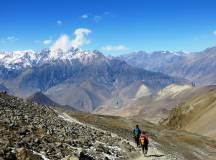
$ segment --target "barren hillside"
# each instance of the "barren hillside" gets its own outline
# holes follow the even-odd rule
[[[203,88],[198,91],[200,91],[199,95],[197,95],[193,97],[189,100],[183,103],[178,105],[177,107],[172,110],[169,116],[163,123],[169,126],[170,127],[178,129],[182,129],[199,134],[207,136],[214,138],[216,138],[216,129],[215,125],[216,117],[215,118],[216,112],[216,86],[209,86]]]

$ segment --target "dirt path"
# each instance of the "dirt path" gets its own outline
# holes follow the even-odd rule
[[[172,153],[170,154],[164,153],[162,150],[158,149],[162,147],[157,147],[161,145],[153,140],[154,139],[149,138],[149,148],[148,153],[145,157],[141,150],[141,147],[138,152],[139,152],[139,156],[133,160],[184,160],[184,158],[180,155],[177,153]],[[134,127],[130,120],[125,119],[127,124],[132,128]],[[130,142],[134,145],[135,147],[135,143],[134,142]]]
[[[179,155],[174,153],[172,154],[166,154],[162,151],[158,149],[159,144],[153,140],[151,139],[150,138],[150,142],[148,154],[145,157],[143,154],[141,150],[141,148],[137,149],[139,156],[135,158],[132,159],[135,160],[182,160],[185,158],[183,158]],[[59,113],[59,117],[60,117],[67,121],[74,123],[76,123],[87,126],[93,129],[99,130],[103,132],[107,132],[107,131],[100,129],[97,128],[91,125],[83,124],[85,123],[80,122],[74,118],[70,116],[66,113]],[[135,147],[135,143],[130,141],[128,141],[129,143]],[[112,136],[117,136],[117,135],[113,133]],[[123,141],[127,141],[128,140],[122,139]],[[128,124],[130,125],[130,121]]]
[[[178,154],[176,153],[169,154],[165,153],[159,149],[158,148],[157,146],[159,145],[158,143],[152,140],[150,140],[150,143],[148,153],[146,156],[144,156],[140,148],[139,151],[139,156],[133,160],[184,160],[184,158]]]
[[[141,152],[140,150],[140,156],[135,159],[136,160],[181,160],[185,159],[179,156],[180,155],[172,154],[166,154],[162,152],[155,147],[150,147],[147,155],[145,157]]]

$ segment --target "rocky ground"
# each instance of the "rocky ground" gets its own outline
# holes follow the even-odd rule
[[[68,112],[64,110],[57,110],[50,107],[29,102],[26,102],[21,99],[3,94],[0,94],[0,160],[55,160],[59,159],[66,160],[95,160],[120,160],[125,159],[142,160],[175,160],[194,159],[201,160],[206,159],[213,160],[216,155],[216,142],[211,140],[198,136],[192,135],[188,133],[172,131],[160,128],[146,121],[127,118],[123,118],[111,116],[105,116],[74,112]],[[148,155],[144,158],[140,148],[137,148],[132,141],[131,131],[135,124],[139,123],[141,128],[149,131],[150,139],[150,143]]]
[[[0,159],[17,159],[21,160],[30,159],[36,160],[45,159],[84,159],[88,160],[95,159],[130,159],[130,154],[132,155],[135,149],[129,142],[117,136],[113,136],[110,132],[97,129],[70,120],[65,115],[61,115],[51,108],[33,103],[27,103],[20,99],[2,94],[0,96]]]
[[[125,141],[134,147],[136,151],[130,154],[130,157],[127,157],[134,160],[144,160],[142,159],[149,160],[175,160],[173,159],[183,160],[184,158],[177,153],[175,153],[173,152],[168,154],[163,152],[163,151],[159,149],[160,144],[159,144],[152,139],[150,139],[151,143],[150,142],[149,148],[150,148],[147,155],[143,155],[140,147],[136,147],[135,143],[134,143],[126,138],[122,140]],[[60,115],[58,115],[67,121],[72,122],[73,122],[87,126],[93,129],[100,130],[98,131],[106,132],[105,130],[98,128],[92,125],[87,123],[83,123],[79,121],[76,120],[78,119],[73,118],[66,113],[64,112]],[[113,133],[111,133],[113,137],[119,137],[118,135],[112,132]]]
[[[130,141],[133,141],[132,135],[131,133],[136,124],[140,124],[139,125],[141,129],[147,131],[150,137],[150,141],[149,150],[148,156],[144,158],[141,153],[137,160],[143,159],[152,160],[183,160],[181,159],[189,160],[215,160],[216,154],[216,140],[196,134],[184,131],[185,130],[174,130],[160,125],[156,125],[144,120],[144,118],[136,117],[130,117],[126,118],[114,116],[96,115],[76,112],[72,112],[68,111],[67,114],[83,123],[92,125],[98,128],[111,131],[111,132],[116,134],[121,137]]]

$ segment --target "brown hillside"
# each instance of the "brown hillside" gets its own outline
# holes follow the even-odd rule
[[[201,90],[199,95],[195,96],[186,102],[179,105],[171,111],[169,116],[163,123],[170,127],[178,129],[182,129],[199,134],[207,136],[214,138],[216,138],[216,129],[215,125],[216,117],[216,86],[209,86],[207,87],[206,87]]]

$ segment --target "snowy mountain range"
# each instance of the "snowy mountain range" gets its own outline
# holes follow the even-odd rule
[[[70,62],[78,60],[80,63],[87,64],[92,62],[92,60],[96,60],[96,59],[100,58],[100,62],[102,59],[106,62],[106,58],[98,51],[83,51],[78,49],[74,49],[72,48],[66,52],[64,52],[60,49],[56,50],[45,49],[40,52],[36,52],[31,50],[20,51],[8,52],[4,52],[0,53],[0,65],[1,65],[8,69],[13,69],[17,70],[22,69],[29,67],[33,67],[47,63],[58,61]]]
[[[216,74],[215,70],[216,66],[216,47],[211,47],[213,48],[208,48],[200,52],[189,53],[183,52],[158,51],[156,52],[148,53],[144,51],[135,52],[120,56],[119,59],[124,60],[129,64],[135,67],[143,68],[147,70],[158,72],[163,72],[161,73],[167,74],[171,76],[180,77],[187,79],[194,82],[198,85],[207,85],[216,84]]]
[[[147,93],[139,91],[145,87],[149,94],[153,93],[173,83],[178,84],[188,83],[187,80],[179,78],[171,77],[162,73],[148,71],[144,69],[137,68],[127,64],[125,61],[112,57],[104,56],[100,51],[84,51],[72,48],[66,52],[59,50],[53,50],[45,49],[40,52],[28,51],[19,51],[8,53],[5,52],[0,54],[0,82],[1,88],[6,89],[12,94],[22,97],[28,97],[37,92],[42,92],[52,100],[57,103],[63,105],[70,105],[77,109],[85,111],[91,111],[100,106],[107,104],[124,105],[126,99],[129,100],[137,95],[142,96],[141,93],[145,94]]]

